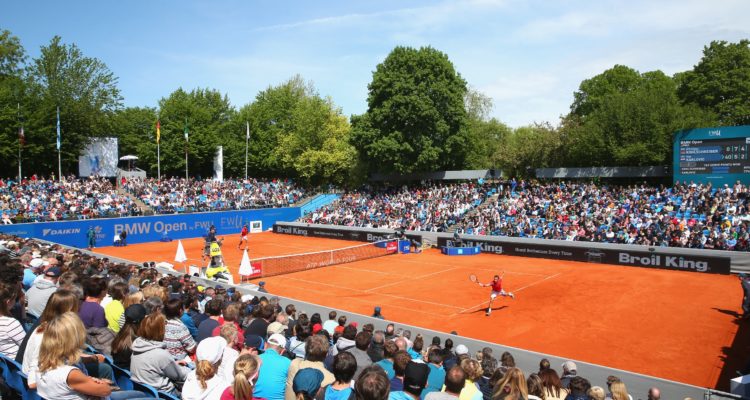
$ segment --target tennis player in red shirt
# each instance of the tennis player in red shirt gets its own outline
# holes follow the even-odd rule
[[[489,302],[486,313],[486,317],[490,315],[492,310],[491,306],[493,301],[498,295],[503,296],[508,296],[514,299],[515,297],[513,293],[504,291],[502,287],[502,279],[505,272],[503,271],[501,275],[495,275],[492,282],[485,284],[480,284],[480,286],[485,287],[491,287],[492,289]]]
[[[238,249],[241,250],[242,243],[244,242],[245,244],[245,249],[249,248],[248,247],[248,236],[249,232],[247,224],[245,224],[242,229],[241,232],[241,239],[239,244],[238,245]]]

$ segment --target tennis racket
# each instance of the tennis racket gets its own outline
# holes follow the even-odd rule
[[[471,274],[469,278],[473,283],[477,283],[478,284],[479,282],[477,276],[475,274]]]

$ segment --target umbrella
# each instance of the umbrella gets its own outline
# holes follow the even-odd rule
[[[126,155],[122,157],[120,157],[121,162],[122,161],[125,161],[138,160],[138,157],[133,155]]]

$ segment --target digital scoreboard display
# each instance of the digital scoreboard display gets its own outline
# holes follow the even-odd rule
[[[750,137],[738,137],[736,138],[698,139],[687,139],[679,140],[679,161],[676,172],[681,175],[720,174],[743,174],[750,173]]]

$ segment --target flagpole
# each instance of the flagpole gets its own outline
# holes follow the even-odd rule
[[[157,143],[157,182],[160,182],[160,144],[158,140]]]
[[[22,155],[21,151],[22,143],[21,145],[21,140],[19,137],[18,154],[18,182],[20,183],[22,180]],[[18,104],[18,115],[17,115],[20,121],[20,101]],[[21,125],[21,132],[23,132],[23,128]]]
[[[59,105],[57,108],[57,140],[58,162],[58,178],[60,182],[62,182],[61,163],[61,139],[60,126]]]
[[[246,145],[245,164],[245,180],[249,179],[248,178],[248,155],[249,135],[249,123],[250,122],[246,121],[247,126],[246,137]]]
[[[186,164],[185,169],[186,177],[186,181],[189,180],[188,169],[188,161],[189,143],[189,139],[188,120],[186,116],[185,121],[185,129],[184,133],[185,139],[185,156]]]

